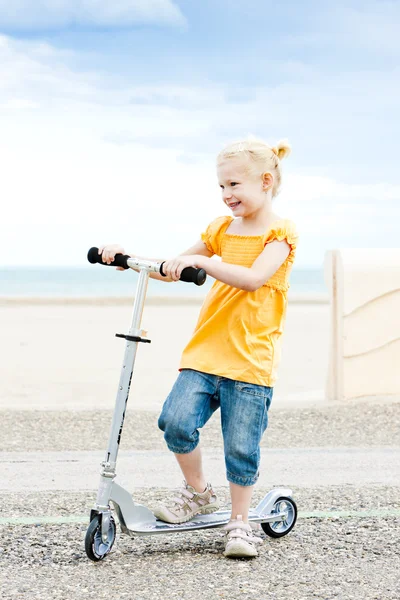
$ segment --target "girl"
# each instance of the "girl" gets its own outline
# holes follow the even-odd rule
[[[153,512],[159,519],[172,523],[182,523],[201,513],[211,513],[219,508],[218,499],[203,473],[198,429],[204,426],[216,409],[220,407],[227,480],[230,486],[232,508],[231,519],[226,528],[225,557],[257,556],[258,538],[247,521],[253,488],[259,476],[260,442],[266,428],[280,354],[280,343],[285,319],[289,275],[294,261],[298,236],[293,222],[279,217],[273,211],[272,199],[277,195],[281,182],[281,160],[291,152],[287,140],[272,147],[261,141],[250,139],[229,145],[217,156],[217,173],[223,201],[234,215],[219,217],[212,222],[195,245],[181,255],[164,263],[163,268],[167,278],[153,273],[153,277],[167,281],[177,281],[186,266],[202,268],[216,280],[205,300],[193,335],[183,352],[178,378],[164,404],[158,423],[169,449],[174,452],[185,479],[184,486],[179,493]],[[119,246],[113,245],[98,249],[104,261],[110,263],[116,254],[126,252]],[[222,262],[210,260],[214,253],[222,258]]]

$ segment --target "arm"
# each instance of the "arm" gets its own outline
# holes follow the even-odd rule
[[[286,240],[279,241],[275,240],[265,246],[263,252],[259,255],[250,268],[211,260],[209,256],[205,255],[193,255],[183,258],[178,257],[173,261],[168,261],[168,271],[175,279],[179,278],[181,270],[187,266],[192,266],[205,269],[208,274],[218,280],[231,286],[247,291],[255,291],[268,281],[284,262],[288,256],[290,251],[290,247]]]
[[[116,254],[129,254],[129,256],[144,260],[147,260],[160,263],[164,262],[166,259],[158,259],[143,257],[139,257],[134,253],[126,253],[124,249],[117,244],[111,244],[113,245],[101,246],[98,250],[98,254],[102,256],[103,261],[108,264],[112,263]],[[207,257],[211,257],[212,253],[207,249],[206,245],[202,240],[198,240],[195,245],[191,247],[179,256],[196,255]],[[164,273],[166,273],[165,277],[157,273],[149,273],[150,277],[165,282],[169,282],[178,280],[180,275],[176,278],[169,277],[165,268],[163,268]],[[116,267],[117,270],[124,271],[123,267]],[[139,272],[139,268],[133,268],[133,270]],[[173,261],[166,261],[169,263],[178,260],[178,258]],[[190,264],[185,266],[191,266]]]
[[[205,244],[202,240],[198,240],[195,244],[183,252],[179,256],[201,256],[209,259],[214,255],[210,252]],[[150,277],[153,279],[157,279],[160,281],[170,282],[179,280],[180,275],[182,271],[182,268],[177,279],[172,279],[174,278],[168,276],[164,277],[158,273],[150,273]],[[166,259],[146,259],[149,260],[153,260],[156,262],[162,262]],[[166,273],[165,267],[163,269],[164,273]],[[136,272],[140,269],[135,269]],[[135,256],[132,253],[131,256]],[[143,258],[142,256],[137,258]],[[178,257],[174,260],[178,260]],[[203,268],[202,266],[197,268]],[[191,265],[185,265],[188,266],[193,266]]]

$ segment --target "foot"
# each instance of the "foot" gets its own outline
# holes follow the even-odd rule
[[[204,492],[200,493],[184,481],[184,485],[175,496],[158,507],[153,511],[154,515],[159,519],[166,522],[176,524],[183,523],[188,521],[198,514],[208,514],[219,510],[219,502],[209,482]]]
[[[262,543],[262,539],[254,535],[254,531],[250,524],[243,522],[241,514],[236,518],[223,527],[226,532],[225,543],[225,549],[224,556],[233,558],[246,557],[254,557],[258,555],[257,544]]]

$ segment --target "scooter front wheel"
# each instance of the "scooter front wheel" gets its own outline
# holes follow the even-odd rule
[[[96,562],[102,560],[111,550],[116,537],[116,526],[114,518],[110,515],[110,523],[107,536],[107,540],[105,543],[102,539],[101,530],[101,517],[98,513],[91,521],[86,533],[85,540],[85,550],[89,559]]]
[[[286,497],[280,497],[275,503],[271,514],[277,513],[286,512],[286,517],[284,521],[280,520],[270,523],[260,523],[263,530],[269,537],[278,538],[285,536],[293,529],[297,519],[297,506],[293,499]]]

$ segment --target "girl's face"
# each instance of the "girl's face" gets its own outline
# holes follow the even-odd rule
[[[265,206],[266,200],[265,192],[266,188],[261,175],[253,175],[246,171],[245,165],[242,161],[235,159],[228,159],[218,165],[217,172],[219,184],[221,188],[223,201],[231,210],[235,217],[246,217],[252,215]]]

